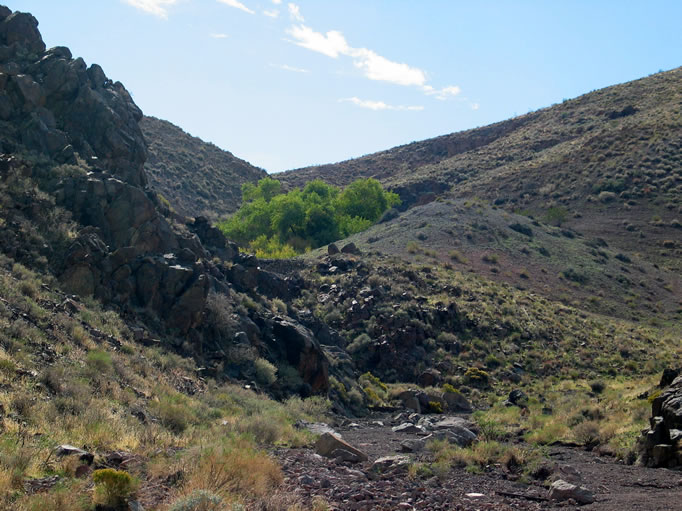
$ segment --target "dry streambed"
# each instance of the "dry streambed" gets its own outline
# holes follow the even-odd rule
[[[551,447],[545,452],[548,482],[565,481],[565,485],[556,482],[554,491],[548,488],[544,480],[521,482],[517,476],[501,466],[490,466],[481,474],[470,473],[463,468],[455,467],[438,476],[421,477],[408,468],[412,464],[433,462],[433,453],[417,445],[416,452],[405,452],[428,435],[449,436],[451,442],[457,442],[455,435],[463,433],[458,428],[469,426],[476,433],[475,426],[462,417],[425,416],[401,414],[397,416],[383,415],[352,422],[345,420],[333,429],[342,440],[366,456],[366,460],[340,443],[330,450],[327,429],[317,430],[328,440],[322,444],[328,456],[321,456],[314,448],[278,449],[275,454],[284,468],[286,489],[299,495],[303,501],[310,503],[323,498],[333,510],[500,510],[569,509],[576,508],[620,511],[639,510],[667,510],[682,509],[682,471],[623,465],[609,457],[601,457],[594,453],[571,447]],[[467,440],[460,440],[466,446]]]

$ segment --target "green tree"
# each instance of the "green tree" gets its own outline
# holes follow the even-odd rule
[[[229,218],[220,222],[218,226],[228,238],[249,246],[260,257],[285,257],[327,244],[339,239],[367,229],[389,208],[401,202],[396,194],[384,191],[379,182],[373,179],[361,179],[354,182],[343,191],[318,179],[307,183],[303,190],[297,189],[283,194],[279,181],[267,177],[254,184],[249,183],[242,186],[243,203],[239,210]]]
[[[340,213],[353,217],[359,217],[374,222],[378,220],[383,213],[389,208],[400,203],[399,197],[394,193],[384,191],[380,183],[371,177],[366,179],[359,179],[350,184],[338,197],[338,209]]]

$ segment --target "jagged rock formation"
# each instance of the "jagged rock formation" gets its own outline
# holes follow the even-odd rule
[[[233,288],[253,295],[286,296],[299,288],[290,280],[261,269],[256,259],[239,253],[237,248],[203,218],[175,228],[163,215],[164,206],[148,187],[144,165],[147,155],[145,141],[138,124],[143,115],[122,84],[109,79],[96,63],[88,67],[81,58],[74,59],[67,47],[45,49],[35,17],[0,6],[0,150],[0,168],[2,180],[33,180],[50,194],[28,187],[6,204],[12,216],[1,235],[15,256],[22,253],[22,225],[50,215],[50,207],[69,212],[75,233],[64,237],[61,247],[44,245],[40,249],[66,289],[83,296],[93,296],[172,339],[187,352],[221,367],[235,332],[227,328],[216,328],[207,309],[209,293],[222,294],[228,302]],[[280,359],[297,369],[304,385],[297,389],[306,394],[328,391],[328,364],[320,346],[311,332],[291,318],[281,318],[260,309],[250,312],[251,350],[276,362]]]
[[[652,400],[652,415],[650,419],[650,428],[643,431],[639,442],[640,458],[640,463],[649,467],[674,467],[682,465],[682,376],[677,376],[668,387]]]

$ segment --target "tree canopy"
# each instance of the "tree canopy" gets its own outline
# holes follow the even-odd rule
[[[286,193],[282,192],[280,181],[267,177],[255,184],[247,183],[242,186],[243,204],[236,213],[217,224],[227,237],[250,247],[259,257],[289,257],[307,250],[325,245],[366,229],[378,220],[386,210],[401,203],[396,193],[385,191],[377,180],[370,178],[357,180],[342,190],[319,179],[307,183],[303,190],[297,188]]]

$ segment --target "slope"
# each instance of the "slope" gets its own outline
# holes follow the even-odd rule
[[[521,212],[572,228],[592,237],[600,237],[620,250],[638,253],[675,272],[680,273],[680,216],[682,212],[682,163],[679,152],[682,142],[682,67],[624,84],[602,89],[548,108],[485,127],[414,143],[346,162],[290,171],[276,176],[288,186],[298,186],[310,179],[319,178],[342,185],[362,176],[372,176],[399,193],[407,206],[428,201],[441,194],[459,198],[479,197],[510,211]]]
[[[246,182],[254,182],[267,175],[264,170],[257,168],[212,144],[190,135],[171,123],[154,117],[144,116],[139,123],[148,147],[148,157],[145,163],[145,169],[152,187],[163,196],[178,213],[193,217],[201,215],[214,219],[233,212],[238,209],[241,198],[241,185]]]

